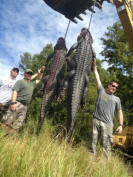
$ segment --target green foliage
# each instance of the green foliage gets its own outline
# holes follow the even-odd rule
[[[30,54],[27,52],[25,52],[23,56],[20,56],[21,60],[21,62],[19,64],[20,69],[25,70],[27,68],[31,68],[32,64],[32,58],[31,54]]]
[[[127,73],[127,68],[132,67],[130,66],[129,65],[129,59],[130,57],[130,62],[133,64],[133,60],[131,58],[132,58],[131,53],[129,49],[127,41],[126,41],[124,33],[122,28],[120,24],[116,22],[112,27],[108,27],[107,30],[109,31],[105,33],[105,38],[101,38],[102,41],[104,46],[104,50],[100,53],[105,57],[105,61],[107,61],[110,69],[114,71],[119,68],[120,69],[119,72],[121,71],[124,72],[126,71]],[[131,66],[133,67],[133,65]]]

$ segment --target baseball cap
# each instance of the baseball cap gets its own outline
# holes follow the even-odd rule
[[[26,68],[25,73],[29,74],[33,74],[33,71],[31,69],[27,69]]]
[[[13,70],[11,71],[17,71],[15,72],[19,73],[19,69],[16,67],[15,67],[11,69]]]

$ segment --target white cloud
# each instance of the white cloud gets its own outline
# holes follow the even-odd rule
[[[13,67],[12,67],[9,65],[8,65],[1,63],[1,60],[0,62],[0,78],[5,79],[8,77],[9,77],[10,73],[10,71],[11,71]],[[22,76],[20,73],[17,78],[17,79],[21,79],[22,77]]]
[[[42,49],[47,43],[51,43],[55,45],[57,38],[64,35],[67,27],[68,21],[64,16],[56,12],[49,7],[41,0],[27,0],[29,1],[23,0],[18,1],[14,0],[8,0],[4,2],[4,4],[0,3],[2,9],[1,13],[2,15],[0,27],[0,68],[1,68],[0,72],[2,71],[2,67],[6,72],[5,68],[9,69],[15,65],[17,65],[20,60],[20,56],[25,52],[28,52],[32,54],[39,53]],[[103,35],[106,30],[107,26],[110,26],[118,19],[116,11],[114,6],[108,3],[104,2],[103,5],[103,11],[101,11],[96,8],[96,12],[93,16],[90,30],[93,36],[94,40],[94,48],[97,54],[97,57],[102,58],[99,54],[102,49],[102,45],[100,39]],[[82,27],[88,27],[89,22],[90,18],[90,12],[88,11],[86,16],[82,15],[85,21],[78,21],[78,25],[71,22],[70,26],[66,40],[67,47],[69,48],[72,44],[76,42],[76,38]]]

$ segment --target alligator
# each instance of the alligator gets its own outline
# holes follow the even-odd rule
[[[73,130],[75,122],[78,109],[81,104],[81,108],[83,108],[85,103],[85,98],[88,91],[89,81],[89,77],[88,77],[92,69],[93,58],[96,58],[95,53],[92,47],[93,39],[91,35],[91,34],[87,28],[83,28],[81,31],[81,32],[77,39],[77,43],[76,43],[71,47],[66,56],[67,57],[68,65],[68,72],[65,79],[63,88],[61,92],[61,94],[65,94],[64,93],[67,88],[67,97],[68,101],[67,112],[67,126],[66,124],[67,129],[67,133],[70,135],[72,135]],[[70,60],[69,56],[73,53],[71,52],[75,53],[73,54],[73,58]]]
[[[42,125],[44,121],[45,116],[54,97],[59,95],[61,90],[64,77],[66,61],[67,48],[66,47],[65,41],[63,37],[60,37],[57,41],[57,43],[54,48],[54,52],[50,54],[47,58],[46,63],[46,68],[45,77],[43,78],[42,85],[43,94],[42,99],[40,116],[39,118],[37,131],[36,134],[39,135]]]

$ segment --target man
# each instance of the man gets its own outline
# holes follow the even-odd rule
[[[23,124],[25,120],[27,111],[28,104],[30,103],[35,85],[39,83],[43,75],[43,72],[45,68],[43,65],[40,70],[39,69],[37,74],[33,75],[33,71],[30,69],[26,69],[24,74],[24,78],[22,80],[18,80],[14,86],[13,89],[11,103],[6,115],[3,116],[2,120],[4,124],[12,128],[12,129],[17,131]],[[36,80],[34,81],[31,80],[35,79],[36,77]]]
[[[11,101],[12,89],[16,81],[16,77],[17,77],[19,73],[19,69],[15,67],[10,71],[10,76],[6,78],[0,78],[0,119],[1,119],[3,115],[4,115],[8,108],[10,101]]]
[[[107,93],[104,89],[101,83],[100,79],[96,66],[96,59],[94,59],[93,66],[94,75],[95,75],[98,92],[98,96],[95,109],[93,116],[94,117],[93,121],[92,140],[92,152],[95,153],[96,153],[96,147],[99,135],[103,136],[102,137],[103,143],[103,151],[107,153],[109,152],[110,154],[111,150],[112,141],[113,125],[113,120],[115,108],[117,110],[119,122],[119,126],[117,129],[118,133],[120,133],[122,132],[123,122],[123,115],[121,107],[121,103],[119,97],[114,96],[114,94],[116,91],[118,87],[118,83],[115,81],[111,81],[108,85]]]

